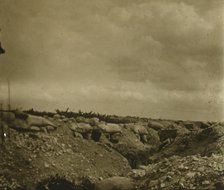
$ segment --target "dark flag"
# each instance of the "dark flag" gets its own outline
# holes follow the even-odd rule
[[[2,48],[1,43],[0,41],[0,54],[4,54],[5,52],[6,51]]]

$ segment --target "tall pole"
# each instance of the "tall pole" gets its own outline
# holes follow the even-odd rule
[[[1,121],[0,126],[1,124],[1,145],[5,144],[4,143],[4,135],[3,122],[3,105],[4,104],[0,103],[1,115]]]
[[[8,114],[10,115],[11,108],[11,95],[10,82],[9,78],[7,78],[8,90],[8,109],[9,113]],[[10,141],[10,136],[11,136],[10,132],[10,128],[8,126],[7,130],[8,134],[8,138]],[[9,115],[9,119],[10,117]]]
[[[11,95],[10,82],[9,78],[7,78],[8,90],[8,111],[12,110],[11,109]]]
[[[0,128],[1,132],[1,141],[3,142],[1,142],[3,146],[4,142],[5,135],[4,131],[3,116],[3,105],[4,104],[0,103],[1,114],[0,112],[1,116],[1,119],[0,124],[1,130]],[[5,52],[6,51],[2,48],[1,44],[1,40],[0,42],[0,54],[4,54]],[[10,96],[10,88],[9,79],[8,81],[8,85],[9,93],[9,98]],[[10,107],[10,103],[11,105],[10,101],[9,99],[9,112],[11,108]],[[1,34],[1,27],[0,29],[0,36]]]

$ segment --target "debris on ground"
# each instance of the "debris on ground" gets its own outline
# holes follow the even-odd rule
[[[138,189],[142,190],[153,189],[215,189],[219,190],[224,189],[224,127],[223,123],[213,122],[203,122],[159,120],[135,118],[107,117],[107,123],[99,117],[69,117],[59,112],[54,114],[42,115],[31,114],[19,111],[3,113],[0,122],[1,129],[0,134],[0,189],[19,190],[19,189],[44,190],[60,189],[64,184],[64,188],[70,190],[75,189],[81,190],[85,189],[106,190],[110,190],[114,189],[125,190]]]

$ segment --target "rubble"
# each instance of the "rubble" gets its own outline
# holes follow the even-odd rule
[[[145,169],[146,173],[144,177],[140,180],[142,188],[147,186],[150,189],[158,189],[158,187],[165,189],[176,189],[180,188],[193,189],[215,189],[215,185],[217,181],[224,181],[224,159],[223,155],[214,155],[210,157],[203,157],[199,155],[192,156],[181,157],[173,156],[168,159],[158,162],[159,163],[149,165],[147,169]],[[161,182],[163,185],[163,187],[160,186]],[[153,178],[153,183],[150,182]],[[154,171],[160,171],[156,173]]]
[[[123,190],[140,189],[138,190],[155,189],[224,189],[224,127],[221,123],[209,122],[190,122],[162,120],[153,120],[130,123],[132,122],[124,123],[125,119],[120,123],[108,123],[100,121],[98,118],[88,118],[82,117],[68,118],[59,114],[52,114],[52,117],[46,116],[32,116],[21,112],[11,113],[5,115],[1,122],[4,126],[3,131],[6,136],[0,148],[0,189],[30,189],[35,190],[38,185],[44,190],[47,189],[52,190],[50,185],[57,181],[60,186],[63,182],[70,188],[82,190],[88,187],[97,190],[118,189]]]

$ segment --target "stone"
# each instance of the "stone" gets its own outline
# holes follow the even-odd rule
[[[172,177],[169,175],[167,175],[166,179],[167,181],[171,181]]]
[[[54,131],[55,128],[53,126],[49,125],[47,125],[46,128],[48,132],[53,131]]]
[[[75,121],[73,124],[72,122],[69,126],[69,127],[72,131],[76,131],[78,127],[77,123]]]
[[[185,187],[184,183],[180,182],[179,183],[180,188],[185,188]]]
[[[78,138],[83,139],[83,138],[82,134],[81,134],[77,132],[72,133],[74,134],[74,137]]]
[[[134,190],[135,188],[135,186],[132,180],[132,179],[124,177],[115,176],[110,178],[99,180],[101,181],[96,182],[95,186],[95,190],[112,190],[116,189],[123,190]]]
[[[197,161],[199,161],[199,158],[197,156],[193,155],[192,158],[192,160]]]
[[[51,166],[49,164],[45,162],[44,165],[45,168],[49,168]]]
[[[198,166],[197,170],[202,173],[205,172],[205,167],[203,166],[199,167]]]
[[[160,188],[165,188],[166,186],[166,184],[165,183],[161,183],[160,186]]]
[[[62,122],[66,123],[70,120],[68,118],[64,118],[63,117]]]
[[[197,172],[189,172],[185,175],[189,178],[194,178],[196,173]]]
[[[183,164],[180,164],[178,167],[178,169],[183,170],[185,170],[185,168]]]
[[[131,177],[135,179],[140,179],[146,175],[146,171],[141,169],[133,169],[129,175]]]
[[[194,190],[195,189],[197,188],[192,184],[190,184],[190,189]]]
[[[31,126],[30,129],[31,130],[35,132],[39,132],[40,130],[40,128],[36,126]]]
[[[159,183],[159,181],[157,180],[150,180],[150,184],[149,182],[150,187],[154,187],[158,185]]]
[[[61,115],[61,119],[65,119],[66,118],[65,115]]]
[[[46,128],[45,127],[41,127],[40,130],[45,133],[47,134],[48,132]]]
[[[70,118],[70,121],[75,122],[76,122],[75,118],[71,117],[73,118]]]
[[[150,165],[144,166],[146,165],[140,165],[138,168],[142,170],[148,171],[147,170],[149,169]]]
[[[202,185],[210,185],[210,181],[206,180],[204,181],[202,181]]]
[[[60,119],[62,117],[58,114],[56,114],[52,117],[55,119]]]

